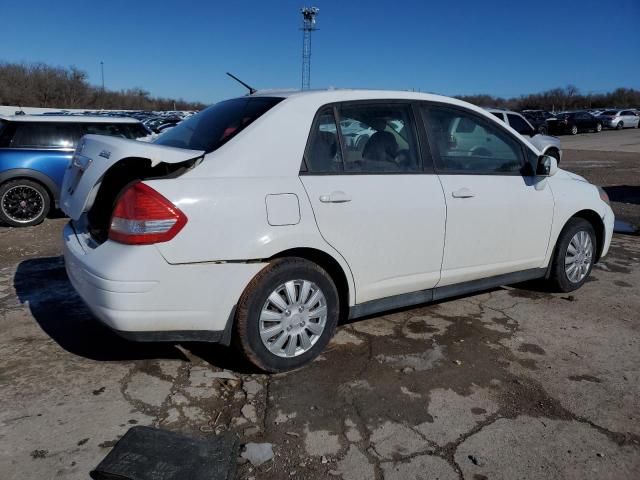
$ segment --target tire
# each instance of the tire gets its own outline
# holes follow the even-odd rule
[[[0,221],[10,226],[17,227],[26,227],[36,225],[42,222],[48,214],[50,209],[51,201],[48,191],[38,182],[26,179],[9,180],[0,186]]]
[[[578,127],[575,125],[573,125],[570,130],[570,132],[573,136],[574,135],[578,134]]]
[[[571,218],[563,229],[556,243],[548,284],[554,292],[571,292],[581,287],[586,281],[592,269],[597,247],[595,233],[592,225],[583,218]],[[571,265],[578,265],[577,270],[571,271]],[[573,254],[569,251],[570,245],[573,250],[579,252]],[[572,257],[574,262],[568,262]],[[578,244],[579,249],[575,249]]]
[[[624,128],[624,125],[622,121],[620,122],[616,125],[616,130],[620,130]]]
[[[560,156],[559,151],[554,148],[551,148],[544,153],[555,158],[558,164],[560,163]]]
[[[598,133],[602,131],[602,124],[598,123],[597,123],[596,127],[595,132]]]
[[[337,325],[340,309],[338,292],[333,281],[327,272],[316,264],[301,258],[287,257],[274,260],[254,277],[245,290],[238,303],[234,328],[234,343],[249,362],[264,371],[274,373],[281,372],[298,368],[312,361],[322,352],[333,335]],[[320,313],[317,318],[307,313],[323,312],[323,306],[326,313],[324,319]],[[274,303],[271,299],[275,296],[280,298]],[[307,304],[303,307],[303,293]],[[305,348],[304,335],[308,341]]]

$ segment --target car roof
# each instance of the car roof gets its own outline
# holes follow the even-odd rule
[[[13,122],[44,122],[67,123],[140,123],[140,121],[134,118],[128,117],[115,117],[99,116],[77,115],[0,115],[0,120],[3,120]]]
[[[287,89],[259,90],[247,97],[272,97],[290,99],[308,99],[316,102],[320,101],[328,103],[355,100],[419,100],[439,102],[459,105],[469,107],[469,103],[454,98],[436,94],[411,91],[393,90],[357,89],[332,89],[306,90],[293,90]]]

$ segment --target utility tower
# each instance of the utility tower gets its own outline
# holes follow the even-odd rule
[[[319,12],[319,8],[315,7],[305,7],[300,10],[303,16],[303,24],[302,28],[303,32],[302,68],[302,90],[306,90],[310,88],[311,64],[311,33],[316,30],[316,17]]]

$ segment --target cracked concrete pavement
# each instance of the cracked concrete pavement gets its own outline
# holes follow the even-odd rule
[[[233,350],[205,344],[137,344],[124,341],[97,323],[69,286],[60,256],[59,232],[64,220],[56,219],[29,231],[0,229],[0,478],[9,480],[31,478],[87,479],[88,473],[132,425],[151,425],[199,436],[235,431],[243,442],[272,443],[275,458],[257,467],[239,458],[238,478],[271,479],[514,479],[640,479],[640,237],[615,235],[610,255],[594,269],[589,283],[573,294],[548,294],[531,285],[517,285],[344,324],[321,357],[305,369],[278,375],[261,375],[239,361]]]

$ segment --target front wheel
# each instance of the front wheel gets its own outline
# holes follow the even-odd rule
[[[597,123],[595,131],[598,133],[602,131],[602,124],[598,123]]]
[[[567,224],[559,236],[553,258],[549,282],[554,291],[569,292],[580,288],[586,281],[591,271],[596,253],[596,241],[594,229],[589,222],[581,218],[573,218]]]
[[[560,155],[559,151],[553,148],[550,148],[546,153],[546,154],[555,158],[558,164],[560,163]]]
[[[578,132],[578,127],[575,125],[573,125],[570,130],[570,132],[572,135],[576,135]]]
[[[23,179],[19,179],[6,182],[0,186],[0,221],[10,226],[17,227],[26,227],[35,225],[41,223],[49,212],[51,200],[47,191],[42,185],[34,181]]]
[[[298,368],[310,362],[320,354],[335,332],[340,310],[338,293],[335,284],[326,271],[316,264],[301,258],[289,257],[274,260],[253,278],[241,297],[237,309],[235,325],[235,343],[250,362],[262,370],[275,373]]]
[[[616,126],[616,130],[620,130],[624,127],[623,122],[619,122]]]

